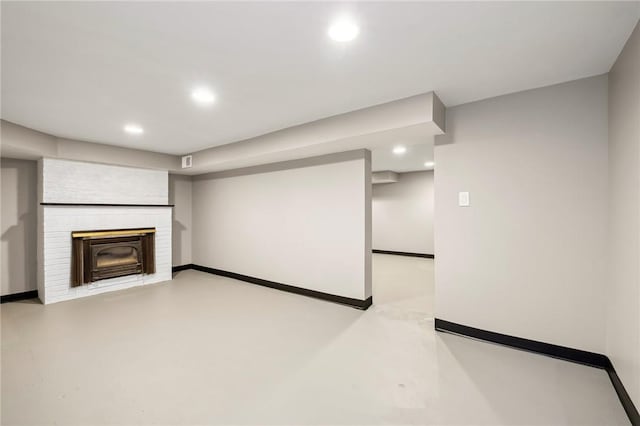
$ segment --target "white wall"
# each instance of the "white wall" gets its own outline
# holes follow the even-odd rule
[[[605,349],[604,305],[607,251],[607,76],[600,76],[453,107],[447,110],[447,136],[436,139],[435,156],[437,167],[435,182],[436,314],[438,318],[479,328],[600,353]],[[458,191],[470,191],[471,207],[457,207]]]
[[[418,171],[420,172],[402,173],[398,174],[398,182],[373,185],[372,201],[373,249],[429,254],[434,254],[433,237],[433,171]]]
[[[172,266],[192,264],[191,245],[192,247],[192,178],[189,176],[169,174],[169,203],[174,204],[172,220]]]
[[[330,294],[363,300],[371,295],[370,257],[370,227],[370,152],[362,150],[207,175],[195,177],[193,183],[193,229],[193,263]]]
[[[610,243],[609,248],[610,276],[606,283],[607,309],[607,352],[635,405],[640,408],[640,26],[638,24],[609,75],[609,169]]]
[[[1,295],[14,294],[37,289],[36,263],[37,198],[36,194],[37,180],[37,170],[35,161],[18,160],[1,158],[1,215],[0,219],[1,227]]]

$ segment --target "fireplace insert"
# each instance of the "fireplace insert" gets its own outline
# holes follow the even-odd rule
[[[146,228],[144,229],[126,229],[95,231],[77,231],[72,233],[72,263],[71,286],[78,286],[104,279],[137,274],[151,274],[155,272],[155,228]]]

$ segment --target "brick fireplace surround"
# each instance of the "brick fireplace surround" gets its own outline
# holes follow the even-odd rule
[[[171,280],[171,242],[172,208],[168,204],[168,175],[166,171],[149,170],[54,159],[42,159],[39,164],[39,192],[40,204],[38,212],[38,296],[46,304],[137,286]],[[72,255],[72,233],[89,230],[97,231],[114,229],[154,229],[153,254],[155,270],[141,273],[102,279],[74,286]]]

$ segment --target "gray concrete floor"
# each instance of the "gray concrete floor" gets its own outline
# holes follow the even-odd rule
[[[2,424],[117,425],[171,424],[282,425],[596,425],[629,424],[604,371],[433,331],[433,260],[383,255],[374,255],[374,307],[363,311],[194,271],[179,272],[171,282],[46,306],[27,302],[2,304]]]

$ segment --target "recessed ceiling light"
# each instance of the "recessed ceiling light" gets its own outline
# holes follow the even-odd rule
[[[435,164],[435,163],[431,161],[428,161],[424,163],[424,167],[425,167],[429,168],[434,166]]]
[[[359,32],[359,28],[356,23],[351,20],[346,18],[342,18],[331,25],[328,30],[328,34],[331,39],[338,42],[346,42],[354,40],[358,36]]]
[[[144,133],[144,129],[139,125],[135,124],[128,124],[124,126],[124,131],[129,134],[135,135],[139,135]]]
[[[196,88],[191,92],[191,96],[193,100],[197,103],[201,105],[212,105],[215,101],[215,96],[212,91],[206,88]]]
[[[393,153],[397,155],[403,155],[407,150],[405,146],[400,145],[393,148]]]

